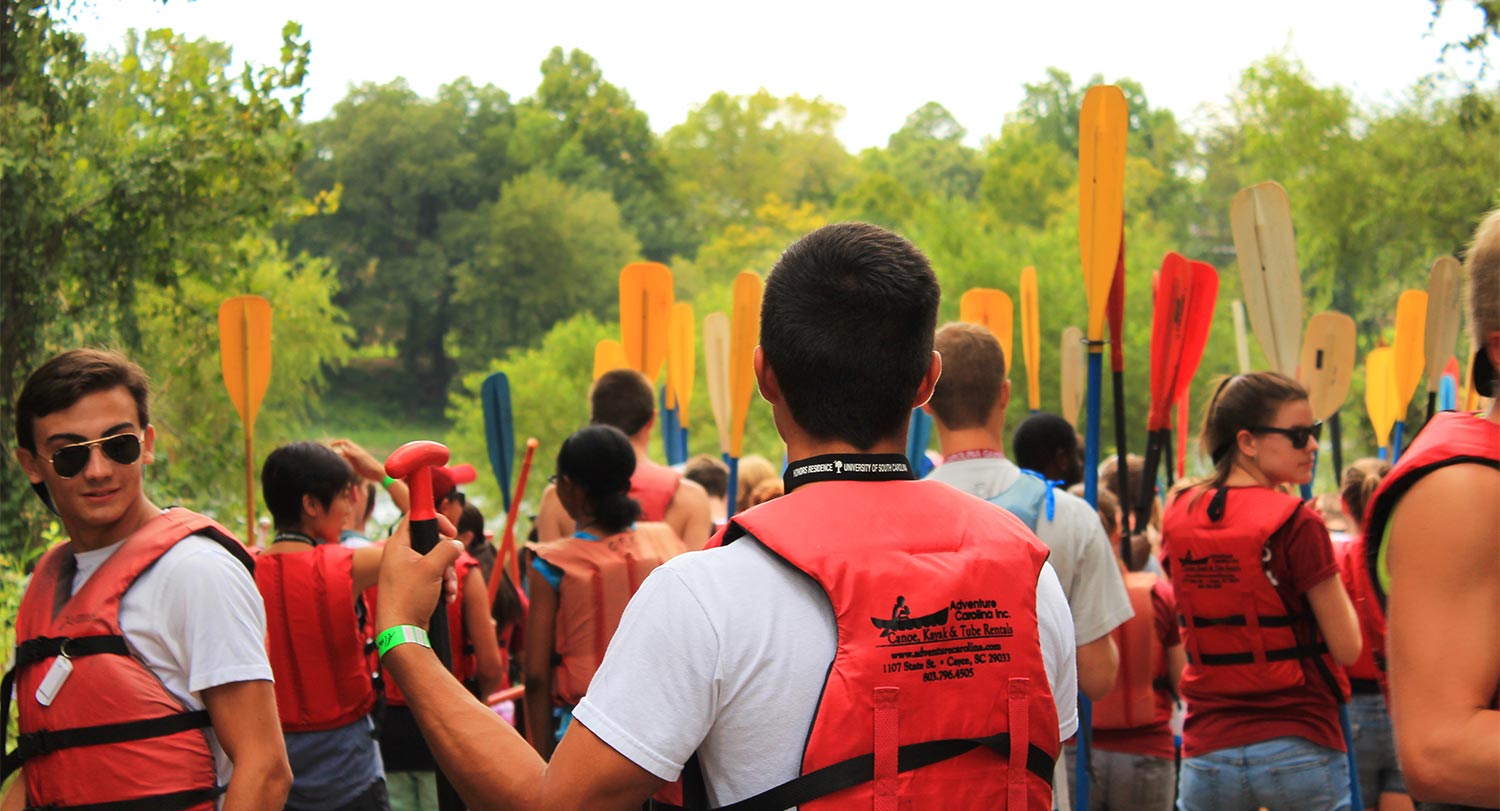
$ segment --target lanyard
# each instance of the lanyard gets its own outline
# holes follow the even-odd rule
[[[907,457],[901,454],[827,454],[795,461],[789,465],[783,477],[785,492],[790,493],[797,487],[812,483],[828,481],[886,481],[915,479]]]
[[[273,539],[273,543],[283,541],[292,541],[307,544],[314,547],[318,545],[317,540],[306,534],[294,531],[281,531],[276,534]]]

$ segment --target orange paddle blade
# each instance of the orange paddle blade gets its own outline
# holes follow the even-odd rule
[[[593,379],[597,380],[604,374],[615,369],[632,368],[621,343],[612,339],[603,339],[596,344],[593,369]]]
[[[1289,199],[1280,184],[1268,181],[1243,189],[1234,196],[1231,205],[1231,229],[1238,260],[1250,326],[1273,370],[1289,376],[1295,375],[1302,329],[1302,292]]]
[[[1308,391],[1311,408],[1316,419],[1326,420],[1339,410],[1347,398],[1356,359],[1356,325],[1351,317],[1337,311],[1325,311],[1314,315],[1309,320],[1302,345],[1297,379]]]
[[[1398,301],[1395,337],[1393,346],[1396,386],[1396,419],[1403,420],[1422,376],[1424,357],[1425,327],[1428,298],[1426,291],[1409,290],[1402,293]]]
[[[1002,349],[1007,375],[1014,366],[1013,343],[1013,303],[1009,296],[998,289],[974,288],[965,292],[960,301],[960,320],[984,326],[998,341]]]
[[[227,392],[247,430],[251,429],[268,386],[271,372],[271,336],[272,314],[269,302],[261,296],[247,295],[225,300],[219,310],[219,325],[222,373]]]
[[[1375,432],[1378,446],[1384,448],[1389,446],[1390,434],[1396,420],[1397,401],[1394,351],[1388,347],[1381,347],[1371,351],[1366,357],[1366,381],[1365,402],[1368,415]]]
[[[729,317],[720,311],[708,315],[704,322],[704,349],[707,387],[713,417],[720,441],[720,448],[723,453],[728,453],[730,448],[730,432],[731,400],[729,378],[729,370],[731,346],[731,325]]]
[[[1061,414],[1076,429],[1078,414],[1083,404],[1084,394],[1084,377],[1085,357],[1084,334],[1079,328],[1069,326],[1062,331],[1060,350],[1061,364]]]
[[[1090,87],[1083,102],[1079,124],[1079,237],[1088,309],[1087,336],[1090,341],[1102,341],[1107,299],[1119,254],[1122,233],[1124,193],[1123,189],[1128,123],[1128,110],[1123,92],[1116,85]]]
[[[679,413],[679,422],[682,427],[689,427],[689,405],[692,398],[695,370],[694,315],[692,305],[686,302],[675,302],[671,308],[668,347],[668,384]]]
[[[1427,289],[1428,301],[1424,336],[1425,364],[1428,374],[1428,392],[1437,392],[1441,377],[1439,371],[1452,353],[1457,341],[1461,317],[1460,312],[1464,271],[1457,259],[1451,256],[1443,256],[1435,260],[1429,272]]]
[[[621,328],[621,341],[630,367],[642,372],[655,384],[666,356],[671,307],[673,302],[672,274],[666,266],[658,263],[643,262],[627,265],[621,272],[619,282],[619,305]]]
[[[1028,382],[1028,409],[1035,411],[1040,409],[1041,393],[1039,385],[1040,355],[1039,303],[1035,267],[1028,266],[1022,269],[1020,280],[1020,292],[1023,356]]]
[[[753,364],[753,354],[758,341],[762,291],[763,284],[759,276],[749,271],[743,271],[736,277],[733,287],[733,316],[730,349],[729,383],[730,387],[731,415],[729,453],[731,457],[741,457],[746,418],[756,387]]]
[[[1179,402],[1195,373],[1205,347],[1216,300],[1218,281],[1217,273],[1209,264],[1190,261],[1175,252],[1168,252],[1165,257],[1156,282],[1151,345],[1151,403],[1148,415],[1148,428],[1152,431],[1169,431],[1172,427],[1172,407]]]

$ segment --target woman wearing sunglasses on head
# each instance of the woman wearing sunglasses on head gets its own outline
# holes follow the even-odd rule
[[[1186,484],[1168,507],[1163,530],[1163,565],[1172,579],[1188,661],[1180,686],[1187,704],[1179,801],[1182,811],[1275,808],[1279,811],[1349,809],[1349,776],[1338,710],[1349,689],[1340,665],[1354,662],[1362,643],[1354,610],[1342,584],[1328,533],[1319,515],[1284,489],[1310,481],[1321,427],[1313,418],[1306,391],[1291,379],[1273,372],[1234,376],[1221,383],[1204,418],[1200,441],[1216,467],[1208,480]]]

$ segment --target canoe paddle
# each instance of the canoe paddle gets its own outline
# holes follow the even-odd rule
[[[594,357],[593,379],[597,380],[606,373],[616,369],[631,368],[623,346],[620,342],[613,339],[602,339],[596,345]]]
[[[1309,318],[1302,346],[1299,367],[1299,381],[1307,390],[1314,419],[1328,421],[1335,481],[1339,480],[1343,472],[1339,412],[1348,395],[1356,360],[1356,324],[1350,316],[1336,311],[1323,311]],[[1311,493],[1304,489],[1304,499]]]
[[[483,382],[480,392],[488,454],[500,491],[505,511],[510,514],[512,502],[510,490],[512,467],[514,460],[514,423],[508,378],[504,372],[497,371],[488,376]]]
[[[1251,372],[1251,367],[1247,334],[1246,329],[1246,315],[1243,301],[1236,299],[1231,302],[1231,307],[1236,344],[1238,368],[1240,374],[1247,374]]]
[[[535,453],[539,443],[536,438],[529,438],[527,441],[512,500],[516,507],[507,511],[499,552],[499,563],[492,568],[488,585],[489,604],[493,606],[503,568],[509,571],[512,584],[520,589],[519,559],[516,548],[514,530],[526,488]]]
[[[1190,400],[1191,386],[1183,390],[1182,397],[1176,405],[1177,419],[1176,423],[1178,443],[1176,449],[1176,456],[1177,478],[1182,480],[1186,475],[1186,466],[1187,450],[1190,439]]]
[[[727,464],[730,441],[729,427],[730,419],[730,394],[728,373],[731,337],[731,325],[729,317],[720,311],[708,315],[704,320],[703,335],[707,389],[712,413],[719,439],[720,449]]]
[[[932,420],[920,407],[912,410],[908,427],[906,453],[913,474],[918,478],[924,478],[931,469],[931,464],[926,455],[931,436]]]
[[[256,546],[254,453],[253,449],[254,423],[269,383],[271,368],[271,337],[272,313],[269,301],[260,296],[246,295],[228,299],[221,304],[218,315],[221,357],[221,370],[227,392],[242,422],[244,436],[246,496],[246,521],[245,540],[251,546]]]
[[[1457,259],[1451,256],[1443,256],[1434,261],[1429,271],[1427,288],[1428,302],[1424,339],[1425,359],[1428,381],[1428,400],[1425,421],[1430,421],[1435,412],[1442,375],[1439,371],[1450,357],[1458,338],[1463,280],[1462,268]]]
[[[1272,370],[1290,377],[1295,376],[1302,325],[1302,292],[1289,199],[1283,187],[1272,180],[1240,190],[1231,202],[1231,228],[1251,327]]]
[[[670,312],[668,339],[668,386],[674,400],[678,425],[673,437],[675,451],[668,464],[681,464],[687,462],[688,448],[689,407],[692,397],[696,366],[695,349],[694,314],[692,305],[687,302],[674,302]]]
[[[1438,409],[1442,411],[1452,411],[1458,408],[1457,395],[1458,397],[1460,374],[1457,359],[1450,356],[1442,371],[1438,400]]]
[[[1111,361],[1113,384],[1113,400],[1117,457],[1117,492],[1120,496],[1121,514],[1126,525],[1122,536],[1128,537],[1131,533],[1129,523],[1133,514],[1131,497],[1128,491],[1127,432],[1125,418],[1124,383],[1123,327],[1125,274],[1125,242],[1122,231],[1117,262],[1111,284],[1106,310],[1110,333]],[[1122,542],[1122,553],[1128,546]]]
[[[1083,387],[1085,359],[1083,331],[1079,327],[1069,326],[1061,332],[1060,347],[1060,404],[1062,416],[1075,428],[1084,397]]]
[[[753,364],[753,354],[758,341],[763,283],[759,276],[749,271],[743,271],[737,275],[733,285],[733,315],[731,326],[728,374],[730,412],[728,453],[729,475],[727,498],[728,515],[733,516],[737,508],[738,462],[742,454],[745,426],[751,400],[757,390]]]
[[[1022,335],[1023,359],[1026,371],[1028,387],[1028,406],[1031,413],[1039,412],[1041,403],[1041,393],[1039,385],[1040,357],[1039,303],[1035,268],[1030,265],[1021,270],[1020,286],[1021,331]],[[1006,364],[1011,365],[1010,358]]]
[[[1392,348],[1396,383],[1396,418],[1392,457],[1392,464],[1398,461],[1403,450],[1404,424],[1411,402],[1422,376],[1428,297],[1426,291],[1406,290],[1398,299],[1395,336]]]
[[[1371,351],[1366,358],[1366,380],[1365,401],[1367,412],[1377,440],[1379,459],[1389,460],[1388,445],[1393,424],[1396,420],[1396,405],[1397,401],[1394,353],[1390,347],[1380,347]]]
[[[984,326],[1000,343],[1008,377],[1014,365],[1013,344],[1014,320],[1014,310],[1011,298],[1003,291],[985,288],[973,288],[963,294],[960,301],[960,320]]]

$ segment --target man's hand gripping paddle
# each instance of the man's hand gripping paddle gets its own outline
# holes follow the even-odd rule
[[[1299,382],[1308,390],[1310,405],[1315,419],[1328,421],[1335,479],[1342,475],[1341,429],[1339,411],[1347,397],[1356,361],[1356,325],[1352,318],[1336,311],[1323,311],[1309,318],[1302,346],[1299,367]],[[1310,498],[1310,492],[1304,488],[1303,497]]]
[[[1028,407],[1031,413],[1039,412],[1041,405],[1041,392],[1039,384],[1040,370],[1040,347],[1039,304],[1036,272],[1034,267],[1028,266],[1021,271],[1020,284],[1021,331],[1024,363],[1028,382]],[[1012,365],[1011,358],[1006,358],[1006,364]]]
[[[1453,256],[1443,256],[1435,260],[1429,272],[1427,289],[1428,303],[1424,336],[1425,364],[1428,380],[1428,398],[1426,420],[1430,421],[1436,410],[1442,375],[1439,371],[1444,369],[1453,352],[1458,337],[1463,280],[1462,267]]]
[[[246,520],[245,541],[252,546],[256,546],[254,451],[253,447],[254,423],[269,382],[271,370],[271,336],[272,314],[269,302],[261,296],[246,295],[225,300],[219,310],[219,324],[222,374],[228,394],[242,421],[245,442]]]
[[[1404,424],[1411,402],[1422,376],[1425,353],[1426,316],[1428,308],[1428,296],[1425,291],[1409,290],[1402,293],[1398,301],[1395,336],[1393,346],[1396,386],[1396,420],[1391,463],[1398,461],[1404,445]]]

